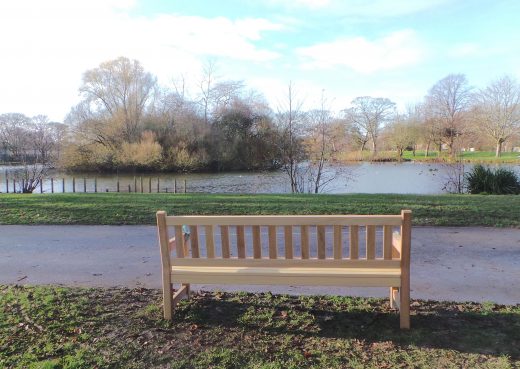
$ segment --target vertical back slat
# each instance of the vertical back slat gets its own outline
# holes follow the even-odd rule
[[[392,235],[393,230],[392,226],[385,225],[383,228],[383,258],[386,260],[391,260],[392,258],[392,245],[393,233]]]
[[[228,226],[220,226],[221,237],[222,257],[225,258],[230,258],[229,234],[229,230]]]
[[[285,226],[284,229],[284,238],[285,258],[288,259],[293,259],[293,237],[292,226]]]
[[[355,225],[351,226],[350,227],[350,244],[349,251],[350,259],[355,260],[359,258],[359,226]]]
[[[304,259],[309,259],[309,226],[305,225],[301,226],[301,258]]]
[[[262,258],[261,245],[261,243],[260,226],[254,226],[252,227],[253,239],[253,258],[258,259]]]
[[[276,231],[276,227],[274,226],[268,226],[269,249],[269,258],[272,259],[276,259],[277,257],[277,252]]]
[[[342,227],[338,225],[334,225],[334,232],[333,251],[333,255],[334,259],[341,259],[342,257]]]
[[[176,253],[178,258],[184,258],[185,256],[185,251],[184,238],[181,224],[177,226],[175,226]]]
[[[376,249],[376,227],[373,225],[367,225],[366,228],[366,258],[369,260],[375,259]]]
[[[246,254],[245,245],[245,237],[244,226],[238,226],[236,227],[237,233],[237,246],[238,258],[242,258],[241,259],[245,258]]]
[[[190,226],[190,241],[192,254],[192,258],[199,258],[200,256],[199,250],[198,231],[198,227],[196,226]]]
[[[205,232],[206,246],[207,258],[214,258],[215,256],[214,235],[214,229],[212,225],[209,225],[205,226]]]
[[[318,259],[325,259],[326,255],[325,244],[325,226],[319,225],[321,226],[317,226],[317,244],[318,246],[317,251],[317,255]]]

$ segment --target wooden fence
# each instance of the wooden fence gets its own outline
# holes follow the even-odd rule
[[[159,177],[155,178],[149,177],[147,179],[142,177],[134,177],[133,181],[126,186],[122,184],[119,178],[115,181],[115,190],[112,185],[111,188],[98,188],[98,177],[90,178],[83,177],[79,178],[74,177],[66,179],[65,177],[59,178],[49,177],[41,180],[33,192],[38,193],[87,193],[110,192],[145,193],[187,193],[187,180],[179,181],[184,185],[179,187],[177,179],[173,179],[173,187],[161,187],[162,182]],[[24,187],[24,180],[20,180],[6,173],[5,176],[3,186],[0,186],[0,192],[9,193],[20,193]]]

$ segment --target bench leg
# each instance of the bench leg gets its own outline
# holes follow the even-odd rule
[[[399,303],[398,296],[399,288],[395,287],[390,287],[390,307],[393,309],[399,308]]]
[[[163,308],[164,318],[168,320],[172,320],[172,287],[171,283],[167,282],[168,283],[163,283]]]
[[[409,286],[406,288],[402,286],[399,291],[400,299],[400,304],[399,308],[400,314],[400,329],[410,329],[410,291]]]

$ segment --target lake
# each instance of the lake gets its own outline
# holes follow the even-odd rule
[[[116,191],[118,177],[121,192],[128,192],[128,185],[134,193],[134,185],[137,181],[137,189],[140,193],[140,180],[142,176],[144,192],[148,192],[151,178],[152,192],[157,192],[157,182],[159,178],[159,187],[161,192],[173,192],[175,179],[177,183],[177,192],[183,192],[185,179],[187,186],[187,192],[208,193],[290,193],[290,186],[287,174],[281,171],[246,173],[242,172],[179,174],[137,174],[135,183],[133,174],[122,174],[118,176],[113,174],[77,174],[73,175],[56,172],[52,172],[48,175],[54,177],[54,192],[62,192],[62,178],[65,178],[65,186],[66,192],[72,192],[72,178],[75,177],[76,192],[83,192],[85,177],[87,192],[94,192],[94,175],[97,179],[97,192]],[[385,193],[408,194],[442,194],[445,181],[447,165],[434,163],[373,163],[363,162],[339,167],[342,171],[322,192],[327,193]],[[16,167],[2,166],[0,178],[0,191],[5,193],[5,172],[9,175]],[[51,182],[49,178],[44,181],[43,192],[51,192]],[[511,168],[520,175],[520,165],[504,165]],[[473,164],[466,164],[466,170],[470,170]],[[12,191],[12,180],[10,180],[10,191]]]

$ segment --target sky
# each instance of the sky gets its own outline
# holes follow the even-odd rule
[[[250,88],[262,93],[274,110],[284,105],[290,81],[297,97],[307,109],[318,108],[323,95],[330,110],[339,111],[346,108],[356,96],[386,97],[394,101],[401,110],[421,100],[434,83],[451,73],[464,73],[474,88],[481,88],[504,73],[520,79],[520,27],[517,19],[520,12],[520,0],[298,0],[163,0],[5,0],[0,2],[0,113],[17,112],[30,116],[44,114],[54,121],[63,121],[72,106],[80,101],[79,89],[84,71],[121,56],[139,60],[146,70],[157,76],[160,84],[169,87],[183,76],[191,95],[196,96],[203,66],[210,60],[215,63],[217,76],[222,80],[241,80]]]

